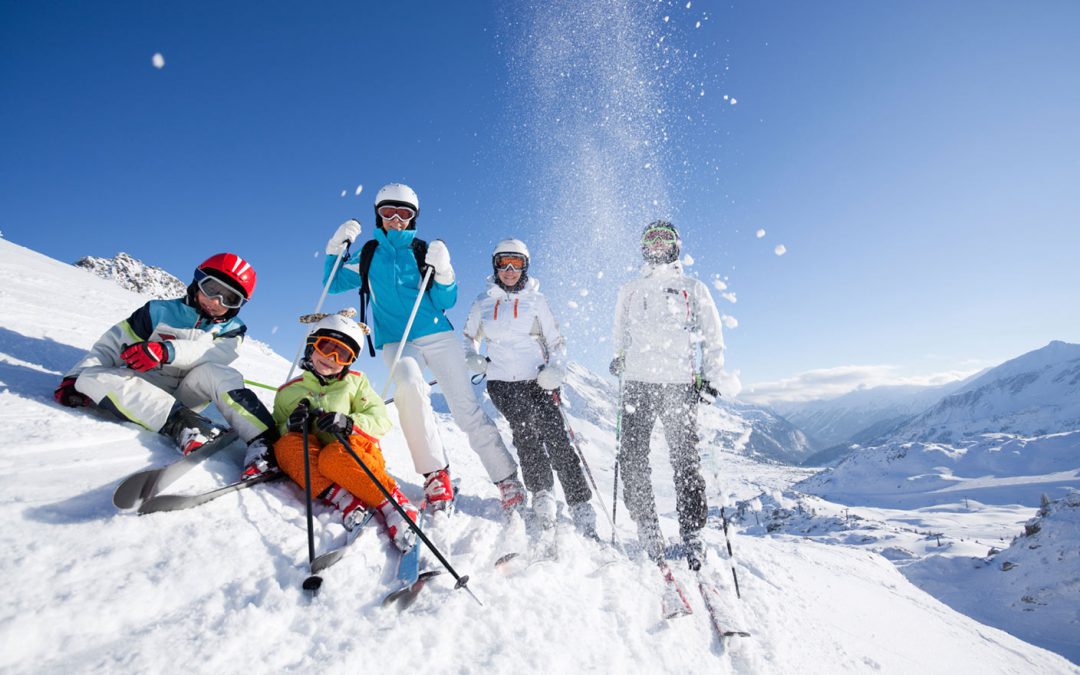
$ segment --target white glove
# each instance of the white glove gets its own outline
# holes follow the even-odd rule
[[[339,226],[334,234],[326,244],[326,255],[341,255],[345,248],[346,243],[356,242],[360,235],[361,231],[361,224],[355,219],[350,219]]]
[[[541,367],[537,377],[537,384],[546,391],[551,391],[557,389],[562,383],[565,377],[565,372],[561,367],[551,364]]]
[[[473,371],[481,374],[485,373],[489,359],[481,354],[473,352],[467,355],[466,359],[468,367]]]
[[[425,263],[434,268],[434,276],[436,283],[443,285],[450,285],[454,280],[454,271],[451,265],[449,252],[445,244],[442,240],[434,240],[429,244],[425,259]]]

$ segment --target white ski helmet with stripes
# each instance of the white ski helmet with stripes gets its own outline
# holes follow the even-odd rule
[[[408,206],[413,209],[416,214],[405,229],[414,229],[419,216],[419,200],[415,191],[407,185],[400,183],[391,183],[382,187],[376,195],[374,205],[376,222],[376,226],[384,230],[383,221],[378,212],[379,206],[386,205]]]

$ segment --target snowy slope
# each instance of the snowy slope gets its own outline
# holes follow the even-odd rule
[[[0,610],[0,670],[7,672],[274,672],[335,668],[348,672],[376,668],[393,672],[855,672],[964,672],[1059,673],[1080,671],[1061,657],[964,616],[915,587],[883,557],[862,550],[789,538],[733,534],[743,601],[734,600],[721,550],[725,535],[714,525],[704,532],[730,622],[754,631],[754,638],[724,647],[713,638],[699,597],[691,595],[696,614],[666,623],[659,621],[659,576],[646,563],[624,563],[598,568],[607,555],[574,536],[563,518],[561,558],[508,578],[492,572],[491,563],[499,554],[522,546],[520,527],[504,532],[498,517],[497,495],[461,434],[446,418],[440,424],[461,483],[459,514],[435,535],[485,605],[481,608],[442,578],[432,582],[408,614],[378,608],[392,572],[388,540],[372,528],[331,571],[318,598],[306,598],[299,586],[307,575],[304,512],[299,488],[286,484],[260,486],[189,511],[142,516],[114,512],[109,495],[123,475],[176,458],[166,441],[147,431],[55,405],[50,394],[63,371],[111,324],[145,299],[8,242],[0,243],[0,418],[9,441],[0,450],[0,568],[6,591]],[[704,467],[712,503],[781,488],[806,475],[806,470],[758,464],[735,452],[709,452]],[[606,502],[610,507],[612,440],[609,427],[575,417],[573,421]],[[196,470],[176,488],[190,491],[232,479],[239,469],[239,447]],[[285,361],[249,343],[238,365],[248,378],[273,384],[288,370]],[[392,431],[383,442],[389,468],[413,497],[420,491],[399,431]],[[660,446],[654,454],[654,474],[665,531],[675,533],[671,476]],[[319,510],[317,548],[321,550],[344,535],[335,518]],[[573,403],[575,412],[602,409],[603,403],[579,392]],[[621,506],[619,528],[623,539],[634,539]]]

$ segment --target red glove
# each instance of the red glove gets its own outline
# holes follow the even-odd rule
[[[66,378],[61,383],[54,391],[54,397],[56,401],[62,405],[70,407],[77,407],[88,406],[90,402],[89,398],[76,390],[75,387],[76,378]]]
[[[155,341],[137,343],[126,348],[122,351],[120,356],[127,364],[129,368],[140,372],[144,372],[168,363],[172,360],[171,349],[163,342]]]

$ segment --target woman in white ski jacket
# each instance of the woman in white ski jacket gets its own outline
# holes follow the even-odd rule
[[[650,437],[658,417],[662,423],[674,472],[678,518],[689,566],[699,570],[705,554],[699,532],[706,522],[705,482],[700,470],[697,427],[697,406],[703,392],[718,395],[710,383],[722,381],[724,343],[719,315],[705,284],[684,274],[679,259],[681,240],[673,224],[658,220],[645,228],[640,246],[645,263],[640,277],[623,284],[618,295],[614,328],[615,356],[609,370],[621,380],[619,465],[624,478],[624,498],[632,518],[637,524],[642,545],[655,561],[664,555],[664,541],[659,525],[649,467]],[[700,369],[694,365],[700,349]]]
[[[529,253],[524,243],[515,239],[502,240],[495,248],[492,257],[494,271],[487,290],[474,300],[464,329],[466,357],[471,369],[487,375],[487,390],[495,406],[509,421],[526,488],[533,494],[533,510],[539,524],[544,529],[554,526],[556,512],[552,467],[557,472],[576,526],[586,535],[595,537],[595,513],[590,503],[591,491],[584,477],[579,459],[570,444],[557,401],[560,386],[565,376],[565,342],[537,280],[528,277]],[[483,340],[487,342],[486,358],[478,351]]]

